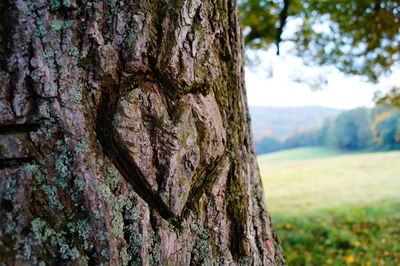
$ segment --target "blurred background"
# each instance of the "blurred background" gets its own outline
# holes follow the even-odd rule
[[[333,0],[329,1],[311,0],[239,0],[240,14],[246,45],[246,84],[256,151],[268,205],[289,265],[400,265],[400,64],[400,2],[385,0]]]
[[[319,106],[305,106],[303,107],[250,107],[255,138],[255,148],[258,154],[258,160],[268,205],[275,227],[282,242],[289,265],[343,265],[347,264],[364,265],[400,265],[400,151],[397,151],[400,143],[400,112],[397,108],[381,107],[351,109],[347,110],[330,108]]]

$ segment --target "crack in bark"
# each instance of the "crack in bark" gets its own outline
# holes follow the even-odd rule
[[[188,200],[185,205],[182,211],[182,218],[187,218],[191,212],[188,210],[193,210],[194,204],[198,202],[205,191],[211,187],[214,182],[215,182],[221,171],[220,167],[229,162],[226,152],[214,164],[210,165],[200,172],[197,172],[196,176],[193,178],[194,182],[198,181],[202,176],[205,180],[198,185],[192,185],[189,193]]]
[[[0,169],[8,168],[22,165],[22,164],[31,162],[35,160],[36,155],[37,151],[33,144],[33,143],[29,136],[29,133],[35,131],[39,128],[39,124],[4,124],[0,126],[0,137],[5,136],[14,136],[15,133],[16,138],[20,138],[22,136],[16,137],[22,133],[23,133],[25,137],[25,141],[30,141],[30,143],[23,143],[28,145],[21,145],[17,144],[21,149],[23,147],[29,150],[29,153],[26,151],[20,154],[13,153],[12,157],[7,158],[8,156],[3,157],[1,145],[2,147],[5,143],[0,143]],[[11,145],[7,141],[5,145]],[[16,149],[14,146],[10,149]],[[7,146],[5,148],[7,151]]]
[[[35,161],[35,157],[28,157],[24,158],[20,158],[4,159],[0,159],[0,169],[10,168],[15,167],[19,167],[21,164],[28,163]]]
[[[30,132],[35,131],[38,129],[40,125],[31,123],[33,124],[26,123],[28,124],[6,124],[0,125],[0,134],[12,133],[25,132]]]

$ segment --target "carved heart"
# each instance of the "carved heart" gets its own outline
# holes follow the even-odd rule
[[[194,185],[202,182],[202,174],[206,168],[216,162],[224,153],[226,135],[221,116],[218,106],[213,95],[189,94],[184,97],[176,104],[168,106],[167,101],[162,95],[157,84],[153,83],[145,83],[119,99],[113,122],[113,128],[120,146],[122,146],[134,165],[138,173],[135,178],[141,178],[150,191],[164,202],[173,214],[179,216],[186,204],[190,192]]]

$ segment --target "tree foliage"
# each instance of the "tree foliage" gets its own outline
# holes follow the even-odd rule
[[[324,146],[337,149],[354,151],[359,150],[387,150],[400,149],[400,109],[388,107],[380,106],[372,109],[364,108],[359,108],[343,112],[336,117],[326,119],[322,125],[293,135],[289,136],[281,142],[271,136],[255,142],[255,151],[259,154],[271,152],[278,150],[310,146]]]
[[[377,82],[380,76],[390,73],[393,66],[399,63],[400,55],[400,2],[396,0],[353,0],[349,1],[337,0],[324,1],[318,0],[240,0],[240,7],[241,22],[244,29],[246,46],[252,48],[269,48],[271,44],[276,43],[279,48],[280,41],[294,41],[296,54],[303,58],[306,64],[333,65],[346,74],[353,74],[365,76],[372,82]],[[296,17],[300,23],[293,36],[288,39],[280,39],[287,19],[295,19]]]
[[[389,149],[400,149],[400,110],[396,109],[388,109],[390,110],[385,110],[377,114],[371,128],[373,133],[374,141],[383,146]]]
[[[280,150],[282,150],[284,146],[283,147],[283,143],[276,138],[275,137],[267,136],[261,139],[263,140],[259,142],[256,142],[255,149],[256,153],[259,154],[268,153]]]
[[[340,114],[336,119],[329,123],[325,123],[325,128],[321,144],[332,147],[337,148],[349,150],[360,150],[364,149],[369,148],[373,145],[372,140],[372,136],[370,118],[370,110],[363,108],[360,108],[348,111],[347,111]]]

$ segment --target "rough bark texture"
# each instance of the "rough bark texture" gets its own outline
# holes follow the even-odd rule
[[[281,265],[284,261],[265,206],[259,174],[253,150],[243,80],[243,61],[241,36],[236,9],[236,0],[114,0],[81,2],[76,0],[0,0],[0,251],[1,265],[41,264],[60,265],[200,265]]]

